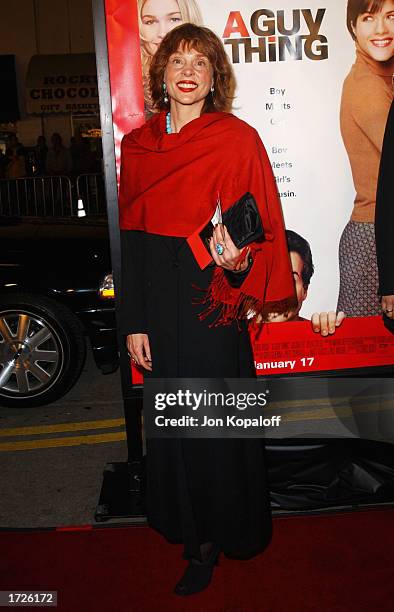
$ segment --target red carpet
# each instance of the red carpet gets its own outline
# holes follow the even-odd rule
[[[180,598],[172,593],[172,588],[182,573],[186,563],[180,558],[182,547],[169,544],[147,527],[125,527],[80,531],[0,532],[1,555],[0,560],[0,590],[22,589],[41,590],[58,590],[58,610],[69,612],[151,612],[155,611],[254,612],[369,612],[373,611],[388,612],[393,610],[394,592],[393,570],[394,564],[394,509],[378,510],[320,516],[275,518],[273,540],[265,553],[249,561],[228,560],[221,556],[220,564],[215,570],[214,581],[206,592],[187,598]]]

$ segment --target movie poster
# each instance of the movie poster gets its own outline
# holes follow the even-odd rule
[[[393,56],[393,44],[381,29],[388,26],[380,13],[365,21],[358,18],[363,2],[353,2],[355,29],[347,20],[347,0],[334,0],[324,3],[313,0],[301,5],[295,0],[274,0],[268,4],[250,0],[239,3],[228,0],[106,0],[107,33],[117,155],[122,135],[140,125],[150,113],[148,75],[150,61],[164,35],[179,24],[188,21],[209,27],[222,39],[235,73],[237,84],[234,113],[257,129],[266,148],[277,184],[289,240],[289,247],[300,307],[288,316],[265,325],[258,337],[253,339],[257,374],[277,374],[354,368],[390,364],[394,361],[394,337],[384,328],[379,312],[373,236],[373,209],[381,144],[391,98],[389,75],[383,73]],[[312,331],[311,314],[342,309],[347,316],[333,335],[324,338]],[[368,116],[378,107],[379,122]],[[361,97],[357,79],[362,81],[364,90]],[[359,42],[356,65],[356,35]]]

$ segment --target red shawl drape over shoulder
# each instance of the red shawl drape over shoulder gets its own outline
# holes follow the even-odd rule
[[[220,307],[220,315],[216,323],[226,324],[252,313],[265,315],[269,312],[284,312],[296,304],[294,285],[277,188],[268,157],[257,131],[230,113],[207,113],[187,124],[176,134],[165,134],[165,112],[156,115],[145,124],[124,137],[122,142],[119,204],[121,229],[133,229],[161,235],[189,238],[213,216],[219,192],[223,212],[248,191],[252,193],[258,205],[265,233],[265,242],[251,245],[254,258],[252,268],[239,289],[229,285],[222,268],[216,267],[205,301],[208,305],[207,312]]]

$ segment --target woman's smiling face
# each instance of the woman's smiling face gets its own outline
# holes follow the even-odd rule
[[[176,0],[147,0],[144,4],[141,10],[141,21],[140,32],[141,36],[145,41],[149,52],[153,55],[157,49],[165,35],[171,30],[182,23],[182,16],[178,4]]]
[[[165,72],[164,79],[166,83],[168,93],[172,101],[182,104],[189,105],[197,104],[202,106],[206,97],[209,93],[210,89],[213,84],[213,70],[210,62],[205,55],[195,50],[181,45],[177,52],[172,54],[169,59]]]
[[[355,26],[353,24],[353,30],[358,43],[363,51],[376,61],[382,62],[390,60],[394,54],[394,0],[386,0],[383,4],[380,11],[373,13],[366,12],[358,16]]]

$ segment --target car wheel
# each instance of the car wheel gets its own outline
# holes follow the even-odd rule
[[[86,355],[86,344],[81,325],[71,311],[61,304],[45,297],[23,294],[0,296],[0,404],[17,407],[27,407],[47,404],[63,396],[76,382],[82,369]]]

